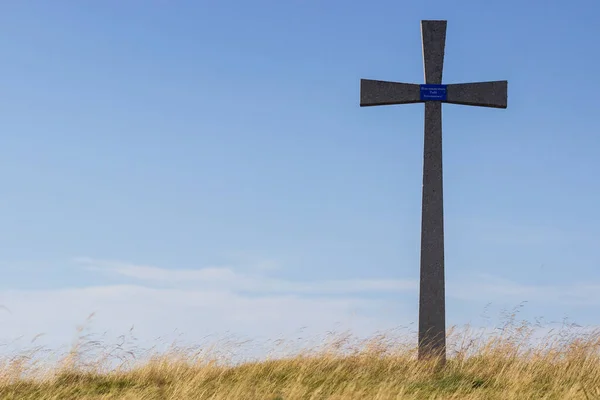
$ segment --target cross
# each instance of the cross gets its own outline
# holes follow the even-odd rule
[[[449,103],[482,107],[507,108],[507,81],[498,81],[441,85],[442,77],[447,21],[443,20],[422,20],[421,25],[425,85],[361,79],[360,96],[360,107],[370,106],[404,104],[425,102],[424,133],[424,153],[423,176],[419,308],[418,349],[418,359],[435,357],[445,364],[446,356],[444,260],[443,178],[442,169],[442,135],[441,112],[442,103]]]

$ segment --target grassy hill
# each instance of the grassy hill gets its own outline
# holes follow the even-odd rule
[[[76,349],[59,363],[28,375],[28,369],[36,369],[26,356],[4,361],[0,381],[0,399],[126,399],[246,399],[275,400],[310,399],[368,399],[372,400],[417,399],[600,399],[600,333],[574,336],[563,330],[549,334],[533,348],[528,341],[534,329],[528,324],[514,325],[506,324],[496,335],[485,337],[451,330],[448,342],[449,358],[444,368],[436,368],[435,362],[421,363],[415,361],[416,349],[382,335],[349,347],[349,336],[340,335],[337,340],[317,351],[306,350],[285,358],[249,362],[233,365],[181,350],[156,355],[133,367],[108,368],[100,362],[84,365],[77,360],[82,355]]]

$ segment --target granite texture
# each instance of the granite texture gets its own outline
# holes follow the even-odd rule
[[[442,75],[445,47],[447,21],[441,20],[437,21],[425,20],[421,22],[421,27],[422,47],[424,68],[425,84],[442,84]]]
[[[419,309],[419,341],[418,358],[422,359],[437,355],[445,363],[446,351],[444,251],[443,184],[442,149],[442,103],[501,108],[507,108],[507,81],[454,84],[447,85],[447,97],[445,101],[420,101],[420,85],[373,80],[362,79],[360,91],[360,107],[381,105],[404,104],[425,102],[423,180]],[[421,21],[425,84],[441,84],[443,68],[447,21]]]
[[[455,104],[475,106],[499,108],[507,108],[507,91],[508,81],[493,81],[491,82],[465,83],[461,84],[451,84],[447,85],[447,98],[446,102]]]
[[[442,110],[441,102],[425,102],[425,123],[422,206],[420,284],[419,317],[419,358],[427,357],[433,351],[445,352],[445,306],[444,263],[444,227],[443,204],[443,183],[441,114]]]
[[[360,101],[360,106],[373,106],[382,105],[405,104],[416,103],[421,102],[420,97],[420,85],[416,84],[399,83],[374,80],[361,79],[361,83],[360,92],[361,96]]]
[[[418,357],[421,359],[442,353],[445,360],[445,295],[444,272],[444,241],[442,151],[442,103],[438,101],[429,101],[425,103],[424,128],[424,149],[422,205],[421,248],[418,341]],[[425,78],[427,84],[441,84],[446,32],[446,21],[421,21]]]

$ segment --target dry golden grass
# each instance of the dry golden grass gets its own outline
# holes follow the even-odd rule
[[[530,340],[535,328],[526,323],[515,324],[514,317],[492,336],[475,335],[467,328],[460,332],[452,328],[448,336],[448,361],[443,369],[435,369],[435,363],[420,363],[415,360],[416,348],[384,333],[367,341],[353,343],[350,335],[337,335],[334,340],[315,350],[298,352],[285,358],[230,364],[215,356],[192,349],[173,348],[166,353],[132,363],[135,354],[125,350],[122,343],[86,363],[83,354],[93,348],[102,348],[98,342],[90,341],[75,346],[72,352],[57,364],[45,367],[31,354],[7,360],[0,367],[0,399],[133,399],[256,399],[265,400],[324,399],[534,399],[600,399],[600,332],[577,336],[569,335],[569,327],[547,335],[545,342],[532,348]],[[108,367],[108,360],[115,355],[115,348],[126,356],[119,366]]]

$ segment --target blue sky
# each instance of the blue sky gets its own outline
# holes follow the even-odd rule
[[[149,338],[178,328],[192,341],[208,332],[231,331],[244,335],[278,336],[304,325],[320,333],[337,320],[359,333],[417,322],[423,123],[423,104],[359,108],[359,78],[423,83],[420,26],[421,19],[448,19],[444,83],[509,80],[507,110],[448,105],[443,106],[447,306],[447,324],[482,323],[483,308],[490,302],[493,312],[528,301],[522,316],[559,320],[566,317],[582,325],[599,325],[600,285],[600,199],[597,77],[600,49],[597,1],[546,1],[543,6],[513,0],[501,2],[461,1],[284,2],[200,1],[6,2],[0,5],[0,131],[0,244],[0,303],[11,311],[0,314],[0,339],[45,332],[51,343],[67,342],[89,313],[96,311],[95,329],[120,334],[135,323],[138,336]]]

